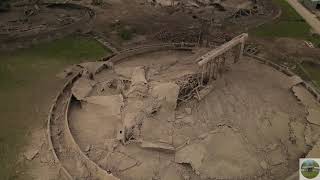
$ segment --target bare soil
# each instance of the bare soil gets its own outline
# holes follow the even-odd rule
[[[215,89],[201,102],[191,101],[186,103],[176,102],[175,80],[196,72],[193,60],[200,52],[186,52],[166,51],[152,53],[133,57],[115,66],[114,71],[103,71],[94,77],[95,85],[88,96],[108,98],[120,94],[126,97],[126,93],[130,88],[147,97],[137,97],[125,98],[120,116],[113,113],[115,108],[82,101],[74,101],[71,107],[70,118],[70,127],[76,141],[89,158],[109,172],[122,179],[207,179],[211,178],[230,179],[246,179],[259,177],[266,179],[283,179],[297,169],[296,162],[308,152],[319,135],[319,126],[306,121],[308,104],[300,104],[291,91],[290,79],[277,71],[248,59],[236,64],[215,83]],[[268,1],[263,1],[264,8],[258,13],[234,19],[228,18],[233,11],[221,11],[217,6],[198,3],[199,7],[188,4],[173,7],[142,0],[113,0],[98,6],[93,6],[90,1],[83,1],[78,3],[91,8],[97,13],[91,27],[83,26],[82,30],[100,34],[119,49],[156,42],[193,42],[211,46],[215,46],[227,41],[236,34],[269,19],[276,13]],[[40,11],[26,18],[25,9],[37,10],[34,6],[14,7],[11,12],[0,14],[0,38],[8,38],[7,33],[26,35],[55,30],[81,20],[84,11],[76,9],[39,7]],[[43,130],[35,130],[30,139],[34,139],[26,149],[27,157],[32,157],[30,175],[42,179],[61,179],[61,172],[52,161],[46,142],[43,138]],[[282,57],[300,55],[306,55],[315,58],[319,57],[319,51],[304,47],[303,42],[290,39],[264,40],[258,39],[266,57]],[[146,67],[145,72],[146,83],[132,87],[131,80],[136,67]],[[133,116],[136,120],[128,126],[133,128],[125,143],[122,136],[119,142],[119,131],[123,131],[124,119],[132,119]],[[63,162],[72,162],[72,158],[66,157]],[[150,91],[144,92],[146,86]],[[24,173],[17,172],[21,177]],[[309,92],[304,92],[303,98]],[[43,142],[39,146],[36,142]]]
[[[258,63],[250,58],[246,58],[235,64],[222,75],[219,80],[214,82],[214,90],[200,102],[193,100],[177,103],[177,95],[173,87],[177,79],[196,72],[197,67],[193,64],[197,53],[178,51],[162,51],[135,56],[115,65],[114,70],[105,70],[95,76],[94,80],[98,83],[88,96],[103,97],[105,102],[116,94],[124,95],[123,107],[117,107],[121,112],[121,116],[113,115],[114,110],[107,106],[94,104],[82,101],[76,101],[72,103],[69,120],[72,134],[82,150],[87,153],[88,157],[107,171],[122,179],[210,179],[214,178],[225,179],[247,179],[251,178],[272,179],[284,179],[297,170],[296,162],[308,152],[315,141],[312,137],[318,137],[319,126],[312,125],[306,119],[309,105],[298,103],[301,98],[309,96],[307,90],[297,96],[291,91],[292,85],[292,79],[270,67]],[[145,92],[138,88],[139,93],[133,96],[127,96],[126,92],[130,92],[137,67],[144,67],[146,80],[142,80],[149,90]],[[125,80],[128,84],[119,89],[109,84],[116,79]],[[316,103],[311,106],[317,110],[320,106]],[[124,140],[119,134],[125,133]]]

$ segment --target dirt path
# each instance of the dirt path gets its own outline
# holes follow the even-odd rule
[[[308,10],[297,0],[287,0],[290,5],[300,14],[313,29],[319,34],[320,34],[320,22],[317,18],[316,15],[313,14]]]

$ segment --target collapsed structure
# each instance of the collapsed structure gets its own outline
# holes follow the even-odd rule
[[[302,156],[310,151],[320,134],[319,121],[315,118],[320,111],[320,105],[308,91],[301,86],[302,80],[294,76],[290,77],[242,55],[247,34],[243,34],[212,50],[204,48],[186,47],[181,44],[159,46],[160,52],[155,46],[133,49],[123,52],[105,62],[92,62],[80,64],[84,70],[81,77],[70,87],[72,98],[67,105],[64,130],[57,131],[62,123],[54,122],[52,127],[54,151],[72,178],[101,179],[174,179],[180,180],[195,179],[284,179],[298,169],[291,166]],[[79,154],[70,149],[71,145],[76,147],[72,149],[80,149]],[[68,142],[66,134],[70,134],[72,140]],[[304,104],[298,103],[297,98]]]
[[[7,44],[12,43],[16,41],[22,44],[27,43],[23,41],[20,42],[16,40],[23,39],[29,39],[33,43],[46,39],[52,39],[66,35],[82,29],[87,26],[91,19],[94,14],[92,10],[84,6],[78,4],[64,3],[56,3],[24,4],[20,2],[16,2],[13,6],[10,11],[6,12],[2,12],[0,18],[0,40],[2,43],[0,48],[6,49]]]
[[[243,16],[248,16],[259,13],[259,14],[263,14],[263,12],[262,8],[263,4],[261,4],[257,1],[249,0],[153,0],[155,1],[151,1],[151,3],[159,4],[160,6],[167,7],[182,7],[188,9],[199,9],[199,11],[215,11],[216,18],[217,17],[228,17],[237,18]]]

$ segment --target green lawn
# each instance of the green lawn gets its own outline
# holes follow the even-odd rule
[[[312,179],[318,176],[319,172],[302,172],[302,173],[305,178]]]
[[[280,18],[272,22],[263,25],[259,27],[252,30],[250,34],[260,37],[287,37],[301,39],[308,40],[312,42],[317,46],[320,46],[320,37],[310,35],[310,27],[300,15],[288,4],[286,0],[272,0],[274,3],[281,7],[282,11]]]
[[[62,71],[66,66],[88,60],[94,60],[109,54],[99,43],[92,39],[83,37],[69,37],[62,39],[47,43],[43,43],[27,49],[19,50],[12,52],[0,52],[0,97],[1,101],[0,106],[1,121],[0,130],[0,180],[15,179],[15,172],[18,164],[16,164],[17,156],[22,148],[25,144],[27,135],[33,127],[37,127],[44,126],[48,111],[52,100],[63,83],[60,79],[56,78],[56,74]]]

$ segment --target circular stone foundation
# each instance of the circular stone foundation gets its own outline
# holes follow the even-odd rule
[[[307,120],[309,107],[318,110],[320,106],[312,98],[311,94],[301,86],[294,83],[293,79],[270,67],[247,57],[223,70],[220,77],[210,85],[214,86],[211,92],[200,101],[195,98],[181,99],[181,91],[187,82],[192,83],[192,76],[198,72],[198,67],[194,60],[207,49],[201,49],[196,51],[177,51],[171,50],[146,53],[127,58],[93,75],[84,76],[77,80],[72,89],[74,97],[70,105],[68,119],[72,135],[82,150],[89,158],[103,169],[122,180],[154,179],[173,180],[222,179],[284,179],[298,170],[297,163],[300,157],[304,157],[308,153],[315,142],[320,130],[319,126]],[[102,62],[82,64],[88,71],[96,71]]]

